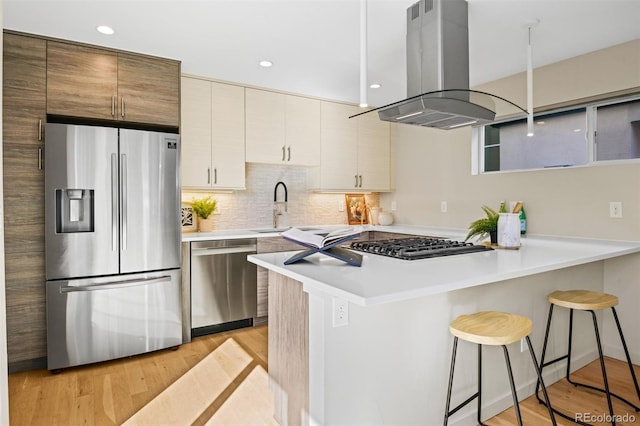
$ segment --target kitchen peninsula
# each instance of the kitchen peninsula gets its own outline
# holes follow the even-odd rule
[[[380,425],[385,424],[441,424],[446,393],[451,342],[448,325],[458,315],[483,310],[508,311],[533,318],[534,330],[531,336],[536,352],[540,350],[548,306],[545,296],[553,290],[578,288],[602,291],[606,260],[640,252],[640,242],[613,241],[528,236],[519,250],[498,250],[410,261],[365,254],[360,268],[317,254],[298,264],[283,265],[292,252],[251,255],[248,260],[269,269],[269,365],[270,385],[276,399],[275,418],[282,424]],[[494,378],[483,382],[483,414],[491,417],[512,404],[501,354],[488,348],[485,352],[485,369]],[[476,348],[463,343],[457,363],[461,372],[455,379],[453,401],[461,401],[473,393],[477,385],[475,373]],[[530,367],[529,354],[521,353],[520,345],[514,344],[510,350],[519,397],[533,394],[535,374]],[[579,368],[596,358],[588,324],[577,317],[573,368]],[[547,357],[559,355],[564,349],[567,317],[559,315],[556,332]],[[439,229],[406,229],[401,232],[463,239],[464,233]],[[456,424],[476,424],[474,407],[467,407],[458,416]],[[562,376],[562,371],[549,369],[544,378],[551,384]]]

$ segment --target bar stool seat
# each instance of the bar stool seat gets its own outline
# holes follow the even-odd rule
[[[610,294],[587,290],[574,290],[562,291],[558,290],[548,294],[547,299],[550,305],[540,364],[540,372],[546,367],[560,361],[566,359],[567,363],[565,375],[566,380],[575,386],[579,386],[605,393],[607,400],[612,425],[616,425],[611,398],[614,397],[632,407],[637,413],[640,409],[637,405],[610,391],[601,344],[598,325],[595,311],[610,308],[613,314],[632,378],[634,383],[638,399],[640,399],[640,390],[617,314],[615,308],[618,303],[618,297]],[[603,377],[604,389],[575,381],[570,378],[572,340],[573,320],[574,310],[591,312],[601,369]],[[570,309],[569,322],[568,349],[566,354],[545,363],[546,352],[554,305]],[[573,416],[558,411],[557,407],[551,409],[557,414],[569,420],[582,425],[590,425]],[[539,383],[536,388],[536,395],[540,403],[546,404],[538,395]]]
[[[503,312],[491,311],[485,311],[467,315],[462,315],[456,318],[450,325],[450,331],[454,337],[450,372],[444,420],[444,426],[448,424],[449,417],[476,398],[478,399],[477,420],[479,424],[483,425],[481,420],[482,358],[482,345],[502,346],[503,350],[515,408],[519,425],[523,425],[508,352],[507,345],[525,338],[527,342],[532,361],[538,377],[538,382],[541,383],[552,424],[556,425],[554,414],[549,403],[548,397],[529,337],[532,330],[532,321],[527,317]],[[458,338],[478,345],[478,389],[476,393],[454,408],[450,409],[451,398]]]

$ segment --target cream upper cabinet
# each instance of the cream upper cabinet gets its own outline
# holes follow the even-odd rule
[[[390,124],[379,119],[378,114],[376,112],[362,115],[351,120],[357,120],[358,134],[357,144],[358,148],[358,164],[357,168],[359,179],[358,185],[360,189],[379,191],[388,191],[391,189],[390,168]]]
[[[311,185],[314,189],[327,190],[354,191],[389,191],[391,186],[390,181],[390,129],[388,123],[380,121],[375,113],[365,115],[353,118],[348,118],[362,111],[355,106],[323,101],[321,105],[322,122],[321,129],[321,166],[315,169],[311,179]]]
[[[244,189],[245,185],[244,92],[244,88],[191,77],[182,77],[182,116],[181,134],[182,152],[182,186],[187,188],[206,189]]]
[[[355,189],[358,183],[357,178],[357,129],[356,122],[348,117],[358,112],[356,106],[321,101],[321,144],[320,181],[315,183],[318,189],[340,190],[345,189]]]
[[[246,162],[310,166],[315,166],[319,164],[320,150],[320,101],[308,98],[261,90],[246,88]]]

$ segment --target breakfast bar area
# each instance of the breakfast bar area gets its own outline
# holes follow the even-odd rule
[[[496,250],[411,261],[400,260],[364,253],[361,267],[350,266],[335,259],[317,254],[295,264],[283,265],[292,252],[251,255],[248,260],[269,270],[269,365],[270,387],[276,397],[275,418],[283,425],[361,424],[374,425],[390,424],[421,425],[443,424],[452,339],[448,325],[459,315],[482,311],[502,311],[529,317],[534,322],[531,337],[536,355],[540,357],[548,310],[547,295],[554,291],[576,289],[606,291],[606,282],[616,283],[624,279],[613,275],[637,265],[640,242],[527,236],[519,250]],[[491,417],[513,404],[502,355],[498,349],[486,348],[483,357],[483,418]],[[464,342],[458,347],[452,404],[457,404],[472,395],[477,387],[477,352],[475,346]],[[571,370],[579,369],[597,358],[590,318],[575,315]],[[524,345],[520,342],[508,346],[519,399],[534,394],[536,374]],[[567,313],[557,313],[554,319],[547,350],[547,360],[566,352],[568,317]],[[606,355],[621,359],[619,345],[610,316],[599,317]],[[634,317],[633,302],[620,297],[621,323],[628,333],[632,353],[637,352],[637,333],[626,319]],[[455,414],[448,424],[465,425],[476,424],[474,403]],[[438,229],[409,229],[406,233],[440,236],[461,241],[463,233]],[[544,370],[545,383],[549,385],[563,377],[564,363]]]

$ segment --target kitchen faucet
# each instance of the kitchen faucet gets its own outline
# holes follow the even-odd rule
[[[287,212],[288,192],[287,187],[285,183],[281,181],[276,183],[274,190],[274,196],[273,219],[273,227],[276,228],[278,227],[278,216],[280,216],[284,213],[281,210],[281,206],[284,205],[284,212]],[[277,202],[277,191],[279,186],[283,186],[285,194],[284,198],[284,202]]]

